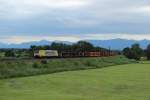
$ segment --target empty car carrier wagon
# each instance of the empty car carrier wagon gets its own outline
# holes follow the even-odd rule
[[[58,51],[56,50],[38,50],[34,51],[34,57],[58,57]]]

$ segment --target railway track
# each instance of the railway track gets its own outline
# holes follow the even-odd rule
[[[57,59],[66,59],[71,58],[71,59],[84,58],[96,58],[94,57],[60,57],[46,58],[36,58],[32,57],[22,58],[8,57],[6,58],[0,58],[0,61],[16,61],[27,60],[25,61],[32,60],[47,60],[54,59],[52,60]],[[102,56],[100,57],[104,57],[106,56]]]

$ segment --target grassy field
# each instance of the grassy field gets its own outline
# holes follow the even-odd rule
[[[65,71],[78,70],[92,69],[99,68],[107,67],[109,66],[122,64],[126,64],[136,62],[128,59],[123,56],[114,56],[112,57],[105,57],[87,58],[75,58],[57,59],[25,59],[27,60],[23,59],[0,59],[0,79],[5,78],[19,77],[28,76],[43,74],[53,73]]]
[[[98,69],[94,69],[78,71],[73,71],[58,73],[46,75],[27,77],[22,78],[2,79],[0,81],[0,100],[150,100],[150,62],[143,62],[140,64],[132,64],[120,65]]]

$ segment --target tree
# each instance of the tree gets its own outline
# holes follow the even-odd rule
[[[79,52],[92,51],[94,49],[95,49],[93,45],[91,43],[84,41],[81,41],[77,42],[77,43],[73,45],[73,50],[77,52]]]
[[[123,49],[123,54],[128,58],[132,59],[131,49],[128,47]]]
[[[36,50],[56,50],[60,53],[61,52],[75,52],[75,53],[80,52],[84,52],[88,51],[86,52],[93,51],[107,51],[109,50],[99,47],[94,47],[91,43],[84,41],[80,41],[71,45],[62,43],[58,43],[54,42],[49,46],[50,45],[40,46],[31,46],[30,49],[32,52]]]
[[[147,59],[150,60],[150,43],[147,47],[146,52]]]
[[[131,48],[132,55],[134,59],[139,60],[140,60],[141,56],[142,56],[143,50],[141,49],[139,44],[133,44]]]
[[[143,50],[141,49],[139,44],[133,44],[131,48],[128,47],[123,49],[123,53],[127,58],[132,59],[140,60],[140,58],[141,58],[143,54]]]
[[[12,50],[9,50],[5,51],[5,56],[8,57],[14,57],[15,55],[14,51]]]
[[[33,45],[32,46],[31,44],[30,49],[33,51],[37,49],[37,46]]]

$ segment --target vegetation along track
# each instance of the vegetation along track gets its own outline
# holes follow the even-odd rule
[[[104,57],[86,58],[74,58],[56,59],[46,59],[28,60],[9,60],[1,61],[0,66],[0,78],[8,78],[17,77],[30,76],[34,75],[43,74],[53,73],[65,71],[80,70],[93,69],[97,68],[101,68],[110,66],[124,64],[132,63],[136,62],[134,60],[130,60],[126,58],[123,56],[114,56],[110,57]]]

